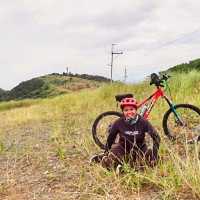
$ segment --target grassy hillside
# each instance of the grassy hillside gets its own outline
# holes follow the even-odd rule
[[[2,101],[13,100],[17,100],[31,98],[33,99],[38,98],[45,98],[55,96],[73,91],[76,91],[81,90],[87,88],[94,88],[99,87],[102,83],[107,82],[107,79],[103,77],[98,76],[86,75],[81,75],[75,74],[77,75],[70,74],[69,76],[58,74],[50,74],[52,75],[41,76],[43,77],[34,78],[30,80],[22,82],[11,90],[6,92],[2,90],[0,90],[0,100]]]
[[[183,63],[170,68],[166,71],[167,73],[172,72],[180,73],[182,72],[186,73],[191,71],[192,70],[200,71],[200,59],[196,59],[196,60],[189,61],[188,63]]]
[[[90,166],[88,162],[89,157],[93,154],[101,150],[95,145],[91,136],[91,126],[96,116],[103,111],[112,110],[116,110],[116,104],[114,97],[117,93],[133,92],[139,101],[151,93],[154,89],[150,87],[148,82],[144,82],[135,86],[119,84],[109,85],[93,90],[86,90],[75,93],[68,94],[49,99],[13,102],[0,104],[0,119],[1,117],[0,129],[0,199],[57,199],[62,200],[67,199],[78,199],[82,200],[87,199],[96,200],[105,199],[131,199],[200,199],[200,173],[199,146],[188,147],[192,153],[183,160],[176,152],[176,144],[169,143],[167,139],[163,136],[161,125],[161,117],[167,108],[166,104],[162,100],[155,106],[150,119],[152,123],[157,129],[162,137],[162,141],[160,151],[161,160],[157,167],[153,168],[147,168],[142,171],[136,171],[125,165],[126,173],[118,177],[113,170],[109,172],[98,165]],[[193,71],[188,74],[179,74],[173,77],[170,81],[172,95],[176,103],[189,103],[200,106],[200,73]]]
[[[6,91],[0,88],[0,95],[4,94]]]

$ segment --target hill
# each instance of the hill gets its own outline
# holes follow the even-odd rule
[[[180,73],[184,72],[187,73],[193,70],[200,71],[200,59],[196,59],[191,61],[190,61],[187,63],[183,63],[172,67],[165,71],[164,71],[165,73],[176,72]]]
[[[77,74],[62,74],[54,73],[52,74],[35,78],[32,79],[27,81],[22,82],[18,85],[9,91],[0,90],[0,101],[4,101],[11,100],[31,98],[35,99],[36,98],[44,98],[56,96],[61,94],[68,93],[72,91],[76,91],[81,90],[87,88],[95,88],[109,81],[107,78],[99,76],[95,76],[84,74],[81,75]]]
[[[4,94],[6,91],[0,88],[0,95]]]
[[[94,143],[91,133],[91,126],[97,115],[104,111],[111,110],[116,110],[116,104],[114,96],[120,93],[134,93],[137,99],[141,100],[153,91],[155,87],[150,87],[148,82],[144,82],[136,85],[128,85],[116,83],[111,86],[107,85],[93,90],[88,89],[77,92],[51,98],[32,100],[26,100],[1,103],[2,111],[0,115],[1,120],[0,129],[0,199],[57,199],[61,200],[72,199],[86,199],[90,200],[111,199],[122,199],[126,200],[139,199],[151,200],[152,199],[171,199],[192,200],[200,198],[200,193],[199,146],[187,146],[186,151],[186,157],[179,156],[177,149],[177,144],[169,142],[162,132],[162,117],[168,107],[163,100],[158,101],[152,111],[150,119],[162,137],[160,151],[160,163],[154,168],[145,168],[140,171],[136,169],[132,169],[127,165],[124,166],[125,173],[118,177],[113,170],[109,171],[104,169],[99,165],[89,165],[88,161],[90,156],[100,150]],[[174,101],[178,103],[189,103],[200,106],[200,74],[192,70],[189,74],[179,73],[172,77],[170,81],[171,91]],[[192,150],[192,154],[188,153]]]
[[[70,73],[66,74],[68,73],[63,73],[64,76],[73,77],[81,78],[84,79],[96,81],[101,82],[110,82],[110,79],[102,76],[96,75],[81,74],[76,74]]]

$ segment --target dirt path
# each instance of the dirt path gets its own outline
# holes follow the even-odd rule
[[[73,139],[75,140],[79,139],[80,135],[74,133],[71,143],[66,141],[62,144],[60,144],[55,137],[55,131],[54,122],[44,122],[42,123],[30,123],[25,125],[21,125],[17,127],[5,127],[1,124],[1,141],[3,145],[3,149],[0,155],[0,199],[5,200],[30,200],[60,200],[77,199],[84,200],[88,199],[95,200],[129,199],[133,200],[146,199],[159,199],[159,196],[149,187],[145,192],[141,191],[134,191],[121,188],[121,180],[109,174],[98,166],[89,166],[88,161],[89,156],[87,152],[81,152],[78,144],[73,144]],[[65,132],[63,127],[62,133]]]

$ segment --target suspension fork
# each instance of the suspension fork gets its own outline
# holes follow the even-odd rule
[[[183,119],[182,121],[180,114],[179,116],[179,114],[176,110],[175,108],[175,104],[173,104],[173,103],[168,97],[164,95],[163,97],[166,101],[170,108],[174,114],[175,115],[175,119],[176,123],[182,126],[184,125]]]

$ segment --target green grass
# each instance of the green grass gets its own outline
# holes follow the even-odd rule
[[[119,110],[116,106],[114,95],[121,93],[133,93],[138,100],[141,100],[149,95],[155,89],[146,81],[136,85],[128,85],[117,83],[112,85],[107,85],[94,90],[86,90],[56,97],[51,99],[19,101],[8,102],[0,104],[0,115],[1,119],[0,130],[0,154],[2,157],[1,165],[15,161],[16,168],[14,165],[9,168],[5,168],[5,172],[6,181],[0,182],[0,196],[4,193],[11,195],[10,191],[13,186],[12,182],[21,187],[23,192],[28,186],[30,192],[35,192],[36,199],[45,199],[43,195],[51,195],[51,198],[58,199],[66,199],[63,197],[68,197],[68,199],[138,199],[196,199],[200,198],[200,173],[199,146],[186,147],[186,159],[181,158],[177,151],[177,145],[169,142],[163,135],[161,124],[162,116],[168,107],[162,100],[157,103],[152,111],[150,120],[156,127],[162,138],[160,150],[161,162],[154,168],[146,168],[142,171],[137,171],[133,169],[128,165],[124,165],[125,174],[117,176],[113,170],[109,172],[98,165],[89,166],[88,161],[89,157],[100,150],[94,143],[91,134],[91,127],[94,120],[101,112],[112,110]],[[177,103],[190,103],[200,107],[200,73],[193,71],[188,74],[174,74],[170,81],[171,90],[173,98]],[[34,177],[26,184],[17,181],[29,176],[30,170]],[[40,180],[44,180],[44,187],[51,188],[50,192],[45,193],[46,190],[39,192],[39,185],[43,184]],[[33,189],[31,186],[38,177],[38,188]],[[22,167],[25,171],[17,173]],[[22,195],[29,195],[25,191]],[[20,191],[15,190],[16,193]],[[22,162],[23,158],[25,163]]]

